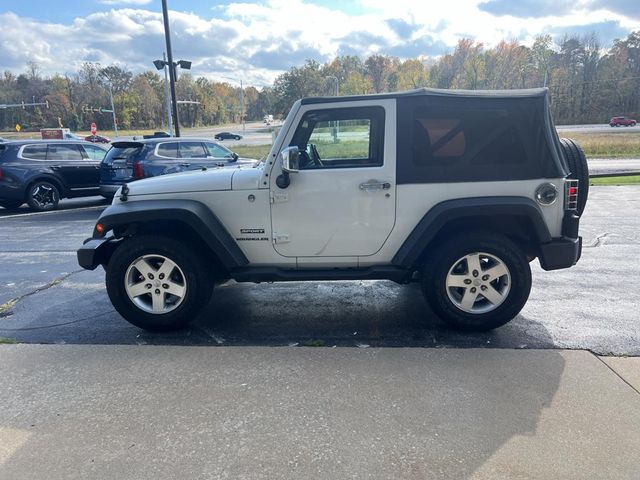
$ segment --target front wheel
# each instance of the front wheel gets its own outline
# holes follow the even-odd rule
[[[531,287],[531,271],[525,254],[509,239],[500,235],[479,233],[467,235],[443,246],[431,254],[425,266],[422,283],[423,293],[434,311],[447,325],[455,329],[481,331],[490,330],[506,324],[519,313],[527,301]]]
[[[125,241],[114,253],[106,269],[106,281],[107,291],[112,303],[118,312],[129,322],[143,329],[154,331],[171,330],[187,326],[208,303],[213,289],[212,278],[200,259],[194,254],[195,250],[172,238],[160,236],[138,236]]]

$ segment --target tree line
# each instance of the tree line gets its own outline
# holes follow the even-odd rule
[[[491,49],[471,39],[461,39],[451,53],[432,59],[426,57],[402,60],[394,56],[372,55],[365,59],[357,56],[339,56],[324,65],[311,59],[301,66],[293,67],[276,78],[273,85],[259,89],[251,86],[243,89],[224,82],[216,82],[186,73],[180,73],[176,86],[178,99],[196,101],[200,104],[183,104],[179,106],[181,125],[185,127],[214,125],[241,121],[244,101],[244,116],[247,121],[261,120],[266,113],[284,117],[295,100],[307,96],[368,94],[424,87],[466,89],[508,89],[546,87],[550,89],[552,110],[557,123],[601,123],[616,115],[637,116],[640,111],[640,30],[616,41],[605,51],[595,35],[564,37],[555,44],[550,35],[539,35],[530,47],[515,41],[502,41]],[[157,129],[166,125],[165,80],[153,70],[136,74],[117,65],[105,66],[85,62],[75,74],[43,76],[37,64],[29,62],[27,71],[19,75],[6,71],[0,78],[0,104],[47,101],[50,108],[0,109],[0,130],[10,130],[17,124],[33,129],[63,125],[74,130],[87,130],[92,121],[102,130],[112,128],[112,116],[90,110],[110,107],[109,89],[112,93],[120,129]]]

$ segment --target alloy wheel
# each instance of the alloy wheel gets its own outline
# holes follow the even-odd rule
[[[507,299],[511,286],[511,276],[506,263],[494,255],[481,252],[466,254],[454,262],[446,277],[446,289],[449,300],[459,309],[467,313],[476,314],[488,313],[496,309]]]
[[[125,274],[125,290],[131,301],[139,308],[147,313],[158,314],[166,314],[178,308],[185,298],[187,291],[187,284],[185,275],[178,265],[166,256],[155,254],[150,254],[138,258],[131,263]]]

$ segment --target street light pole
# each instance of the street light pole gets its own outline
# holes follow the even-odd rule
[[[115,135],[117,138],[118,134],[116,116],[113,99],[112,85],[110,81],[109,85],[110,103],[112,116],[113,118],[113,122]]]
[[[175,71],[171,43],[168,13],[167,0],[162,0],[162,4],[164,25],[169,73],[171,101],[175,132],[175,136],[180,137],[178,112],[176,99],[175,76]]]
[[[244,94],[243,83],[242,79],[240,79],[241,93],[241,118],[243,129],[243,134],[245,131],[245,122],[244,109],[245,111],[244,102]]]
[[[164,69],[165,81],[166,98],[167,120],[167,125],[169,134],[173,137],[173,127],[171,107],[172,104],[171,99],[169,82],[168,75],[168,65],[166,59],[166,54],[164,51],[163,54]]]

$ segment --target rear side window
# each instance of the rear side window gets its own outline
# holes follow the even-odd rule
[[[82,160],[83,158],[80,149],[78,145],[56,144],[49,144],[47,150],[47,160]]]
[[[168,142],[166,143],[162,143],[158,145],[157,151],[157,155],[164,157],[171,158],[178,158],[178,142]]]
[[[87,154],[89,159],[96,160],[101,160],[104,158],[105,154],[105,150],[99,147],[92,145],[84,145],[81,147],[83,147]]]
[[[207,155],[201,142],[179,142],[179,152],[181,158],[206,158]]]
[[[37,145],[28,145],[23,148],[21,156],[27,159],[42,160],[46,160],[47,148],[47,144],[39,144]]]
[[[519,97],[493,97],[489,95],[467,96],[434,95],[401,97],[397,101],[397,184],[473,182],[554,178],[565,175],[557,158],[554,141],[555,132],[549,118],[547,101],[545,96]]]
[[[413,162],[418,165],[440,165],[448,163],[464,162],[470,165],[500,165],[526,163],[527,155],[520,140],[519,135],[506,110],[444,110],[435,111],[424,107],[415,109],[414,116],[413,143]]]
[[[221,146],[211,142],[205,142],[204,144],[207,150],[209,156],[217,158],[233,158],[233,153],[225,148]]]

